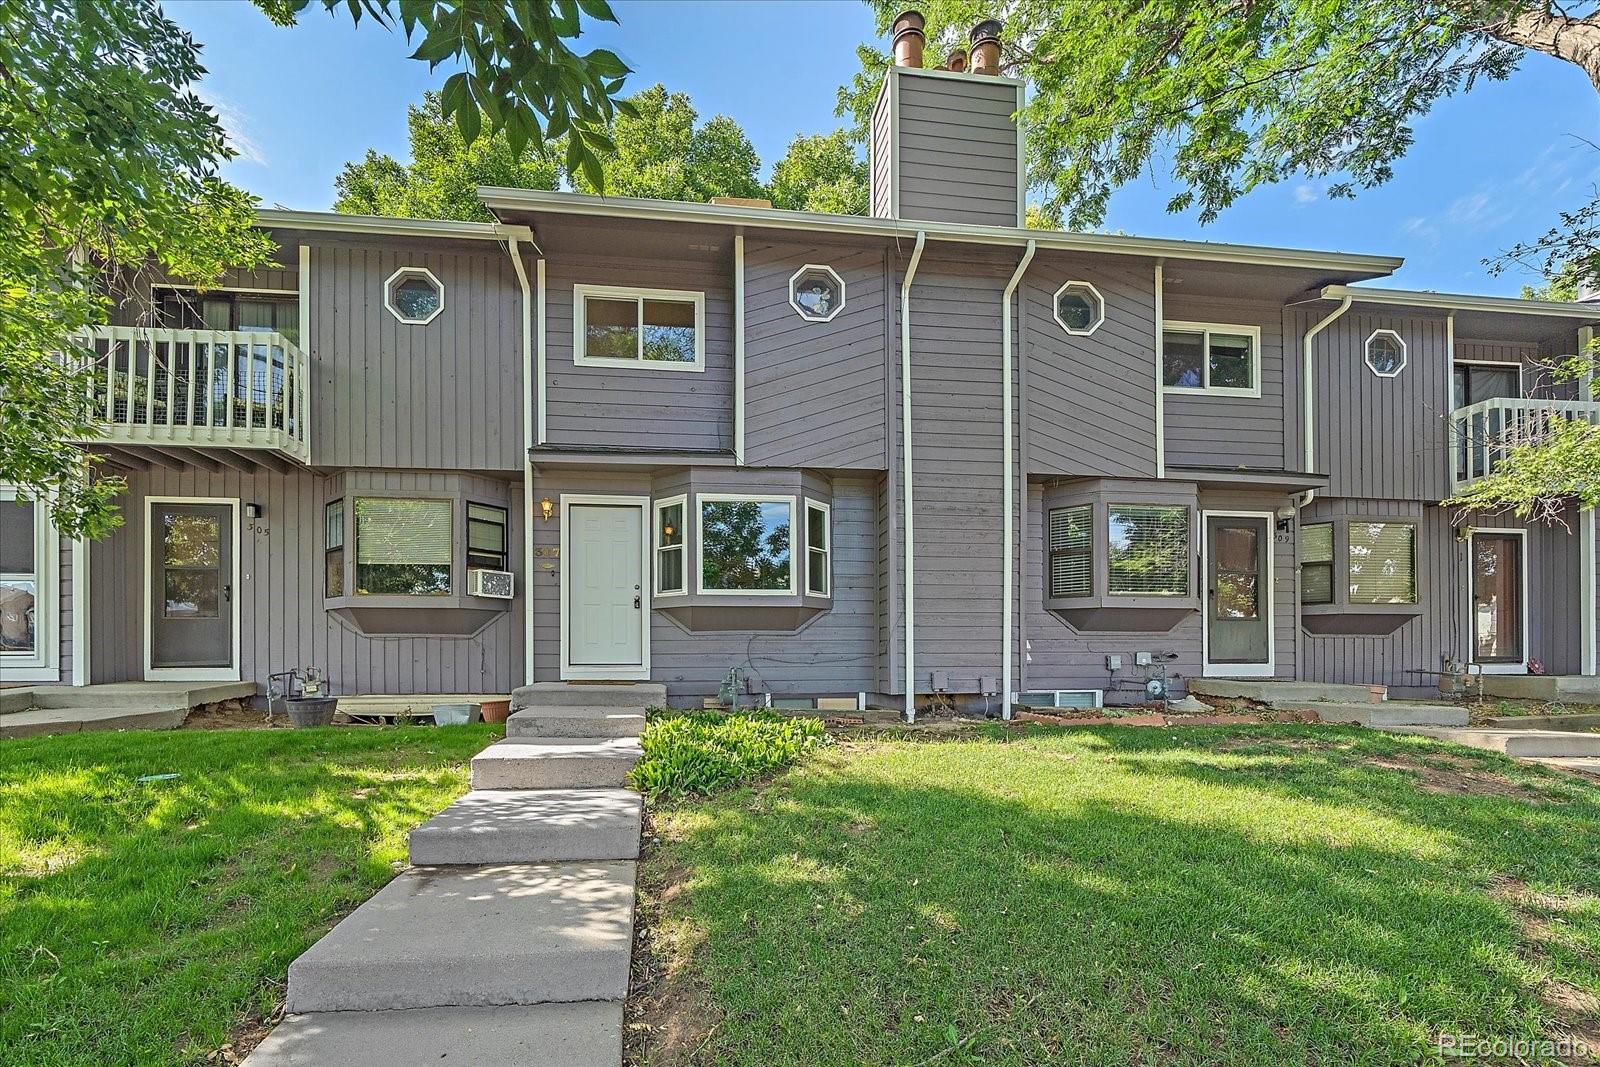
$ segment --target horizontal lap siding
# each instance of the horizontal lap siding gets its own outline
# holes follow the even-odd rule
[[[733,357],[732,296],[728,274],[701,263],[657,261],[648,265],[599,257],[559,256],[547,265],[547,443],[558,446],[624,448],[732,449]],[[573,310],[574,288],[577,283],[705,292],[705,368],[704,372],[583,366],[574,363]]]
[[[432,242],[411,248],[343,243],[312,246],[310,290],[310,328],[305,345],[316,367],[312,387],[312,453],[318,466],[379,466],[418,468],[519,470],[521,466],[521,403],[516,383],[522,379],[521,292],[505,249],[486,241],[468,247]],[[403,325],[384,306],[385,281],[401,266],[430,269],[444,287],[444,310],[428,325]]]
[[[1030,474],[1148,477],[1155,471],[1154,269],[1040,254],[1030,267],[1020,291],[1026,300],[1022,351],[1026,360]],[[1105,301],[1105,322],[1090,336],[1068,335],[1054,316],[1053,302],[1056,291],[1071,279],[1093,283]]]
[[[746,248],[746,462],[753,466],[882,469],[886,462],[887,419],[885,385],[888,362],[886,317],[890,312],[882,252],[809,244],[751,243]],[[807,322],[790,305],[790,278],[806,264],[829,265],[845,283],[846,304],[830,322]]]
[[[898,129],[894,131],[898,147],[899,218],[1009,226],[1018,226],[1018,130],[1012,117],[1020,102],[1015,85],[977,77],[953,79],[895,71],[890,76],[898,78]]]
[[[1276,303],[1182,296],[1168,293],[1164,302],[1164,319],[1171,320],[1260,327],[1261,339],[1258,398],[1165,393],[1166,463],[1171,466],[1241,466],[1268,469],[1298,469],[1299,463],[1288,453],[1285,429],[1286,360],[1294,346],[1284,346],[1282,306]]]
[[[92,671],[95,682],[138,679],[143,675],[145,530],[149,496],[222,497],[263,505],[262,520],[243,519],[240,535],[240,637],[242,678],[264,686],[268,674],[305,666],[322,667],[335,694],[456,692],[503,693],[522,682],[522,598],[476,636],[456,638],[361,635],[324,609],[323,507],[332,492],[328,480],[306,471],[289,474],[153,470],[130,475],[130,492],[121,500],[126,524],[94,548],[91,570],[93,597],[91,612]],[[377,476],[385,491],[403,495],[448,489],[444,474],[392,471]],[[520,485],[508,485],[513,569],[521,572]]]

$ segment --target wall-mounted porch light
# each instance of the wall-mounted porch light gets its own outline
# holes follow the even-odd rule
[[[544,522],[549,522],[553,516],[554,504],[550,498],[546,497],[539,500],[539,508],[541,516]]]

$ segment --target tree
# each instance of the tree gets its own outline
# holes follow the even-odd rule
[[[838,129],[833,134],[798,135],[790,144],[784,157],[774,166],[768,196],[777,208],[864,216],[869,210],[868,171],[848,131]]]
[[[88,402],[93,354],[73,339],[106,320],[110,294],[131,275],[150,268],[204,287],[217,281],[225,268],[259,266],[271,252],[270,242],[255,228],[254,200],[219,179],[217,166],[231,154],[215,115],[189,88],[204,74],[196,41],[164,16],[155,0],[0,0],[0,235],[0,480],[47,504],[57,527],[66,535],[104,536],[120,522],[115,503],[122,480],[99,473],[77,443],[98,433]],[[581,16],[616,21],[605,0],[524,0],[498,7],[454,0],[323,0],[326,11],[374,21],[421,37],[413,57],[431,64],[462,63],[440,89],[440,114],[454,120],[464,143],[500,131],[514,152],[536,141],[565,146],[565,164],[598,189],[604,183],[599,155],[612,149],[605,131],[614,118],[627,67],[608,50],[576,54],[566,43],[581,33]],[[309,6],[309,0],[256,0],[272,20],[287,26]]]
[[[1081,228],[1103,224],[1111,192],[1156,165],[1168,167],[1179,188],[1166,205],[1171,212],[1194,210],[1205,223],[1255,188],[1294,176],[1330,178],[1329,196],[1347,197],[1388,180],[1414,140],[1413,123],[1442,99],[1509,76],[1530,50],[1574,63],[1600,91],[1600,13],[1570,14],[1549,0],[1164,0],[1122,6],[1112,18],[1102,5],[1019,0],[1008,8],[1002,68],[1031,84],[1025,109],[1029,187],[1043,192],[1042,208]],[[1564,467],[1589,455],[1579,440],[1535,442],[1525,468],[1547,476],[1489,481],[1473,502],[1545,514],[1556,502],[1536,496],[1557,487],[1589,484],[1597,467]],[[1568,267],[1579,282],[1600,280],[1600,199],[1498,260],[1531,264],[1549,279]],[[934,55],[993,11],[987,0],[928,0],[920,5]],[[839,109],[863,129],[888,58],[873,48],[862,48],[863,72],[840,91]],[[885,31],[900,4],[870,0]],[[1592,353],[1574,373],[1593,377]],[[1600,427],[1574,429],[1575,437],[1600,436]]]
[[[623,196],[706,202],[713,196],[758,197],[763,193],[758,177],[761,161],[741,127],[731,118],[720,115],[697,127],[698,114],[686,93],[670,93],[658,83],[629,98],[629,113],[618,115],[611,131],[614,148],[602,157],[606,183],[605,192]],[[573,187],[586,192],[602,192],[585,174],[571,175]]]

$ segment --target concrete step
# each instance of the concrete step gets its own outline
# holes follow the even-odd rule
[[[37,708],[0,715],[0,738],[18,738],[30,736],[110,730],[135,729],[167,730],[179,728],[187,718],[188,708],[173,708],[143,709],[124,707],[95,708]]]
[[[469,792],[409,835],[410,861],[418,865],[496,864],[596,860],[633,860],[640,852],[641,796],[623,789],[548,789],[544,790],[486,790]]]
[[[1487,696],[1569,704],[1600,704],[1600,676],[1562,675],[1485,675],[1468,679],[1468,692],[1476,693],[1480,687]]]
[[[1577,772],[1596,777],[1600,777],[1600,757],[1544,757],[1534,760],[1541,764],[1573,772]]]
[[[1191,678],[1186,681],[1188,692],[1203,696],[1248,699],[1277,706],[1280,701],[1314,701],[1344,703],[1370,703],[1370,691],[1366,685],[1357,685],[1292,681],[1204,678]]]
[[[1600,734],[1549,730],[1457,729],[1426,727],[1395,727],[1396,732],[1415,733],[1468,746],[1524,758],[1559,757],[1600,757]]]
[[[423,867],[406,870],[359,907],[289,966],[286,1012],[295,1013],[624,1000],[628,986],[635,876],[633,862],[576,864],[526,864],[463,868]]]
[[[583,705],[570,706],[529,707],[513,712],[507,720],[506,737],[633,737],[642,733],[646,719],[644,707],[631,708]]]
[[[532,707],[606,706],[630,708],[665,707],[667,698],[665,685],[657,683],[604,683],[584,684],[565,682],[540,682],[516,688],[512,694],[512,711]]]
[[[244,1061],[245,1067],[399,1067],[446,1062],[482,1067],[616,1067],[621,1063],[623,1005],[615,1001],[524,1006],[444,1007],[368,1012],[351,1011],[287,1016]]]
[[[627,775],[642,754],[637,738],[576,738],[569,737],[532,740],[505,740],[489,745],[470,762],[473,789],[538,789],[613,788],[623,786]]]
[[[1389,702],[1379,704],[1307,701],[1287,704],[1274,703],[1274,706],[1314,712],[1323,723],[1351,723],[1369,727],[1416,726],[1465,727],[1469,721],[1467,709],[1458,706],[1448,705]]]

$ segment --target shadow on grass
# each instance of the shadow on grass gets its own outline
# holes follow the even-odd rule
[[[466,790],[465,762],[494,735],[481,727],[435,730],[343,730],[87,734],[0,743],[0,1004],[0,1063],[29,1065],[193,1063],[222,1044],[241,1019],[271,1012],[289,962],[334,921],[387,881],[404,852],[404,832]],[[178,773],[177,779],[139,784],[140,775]]]
[[[662,814],[666,842],[657,863],[684,869],[684,891],[665,907],[665,929],[699,942],[690,969],[722,1013],[701,1059],[736,1064],[916,1063],[941,1052],[943,1062],[1030,1063],[1402,1063],[1435,1058],[1434,1038],[1446,1032],[1529,1038],[1600,1032],[1584,1002],[1551,991],[1599,989],[1600,791],[1489,760],[1484,765],[1533,784],[1528,799],[1423,793],[1408,770],[1376,765],[1400,753],[1427,760],[1442,750],[1420,742],[1324,729],[1031,731],[1016,740],[852,746],[769,787]],[[1572,935],[1543,945],[1527,937],[1526,916],[1494,890],[1507,879],[1541,887],[1562,903]]]

